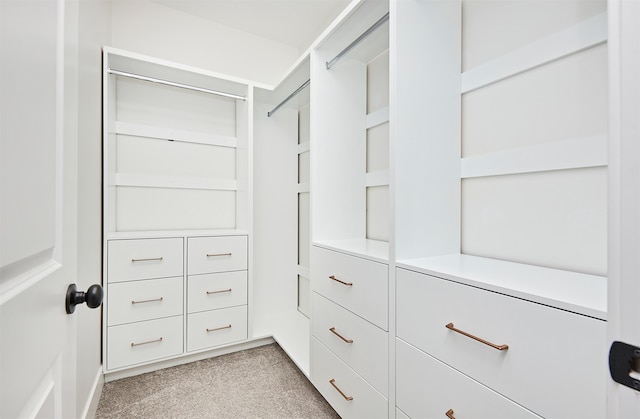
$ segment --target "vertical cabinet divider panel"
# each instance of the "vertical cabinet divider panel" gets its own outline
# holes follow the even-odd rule
[[[104,277],[106,282],[103,353],[105,373],[137,372],[140,368],[205,352],[250,339],[249,289],[251,284],[252,178],[252,128],[253,88],[250,83],[210,72],[105,46],[103,64],[103,163]]]

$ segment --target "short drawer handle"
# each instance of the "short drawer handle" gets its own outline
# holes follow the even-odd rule
[[[448,417],[446,418],[452,419],[456,419],[454,415],[454,413],[453,409],[450,409],[444,414]]]
[[[132,342],[131,345],[131,347],[139,346],[163,341],[163,337],[159,337],[161,338],[153,340],[142,342],[136,343]]]
[[[153,258],[149,258],[131,259],[132,264],[133,263],[138,262],[157,261],[162,261],[163,259],[163,257],[157,257]]]
[[[231,292],[232,290],[230,287],[229,289],[214,291],[206,291],[207,296],[208,295],[222,293]]]
[[[207,257],[215,257],[228,256],[232,256],[232,253],[230,252],[228,253],[220,253],[210,254],[206,254]]]
[[[493,348],[501,351],[509,349],[509,346],[505,344],[501,345],[497,345],[463,331],[459,329],[455,328],[453,323],[448,323],[445,327],[451,330],[461,334],[475,340],[480,342]]]
[[[351,339],[347,339],[345,338],[337,332],[336,333],[335,327],[332,327],[328,330],[337,336],[345,342],[349,344],[353,343],[353,340]]]
[[[352,401],[354,397],[348,396],[335,384],[335,379],[332,379],[328,382],[341,394],[344,399],[348,401]]]
[[[351,286],[354,284],[351,282],[346,282],[341,280],[337,278],[333,275],[332,275],[328,277],[330,279],[337,282],[347,286]]]
[[[221,327],[211,329],[207,328],[206,327],[206,332],[210,332],[217,331],[225,329],[229,329],[233,327],[232,326],[230,323],[229,325]]]
[[[131,303],[132,305],[136,304],[147,303],[152,302],[163,301],[163,297],[161,297],[154,299],[143,300],[135,301],[137,300],[132,300]]]

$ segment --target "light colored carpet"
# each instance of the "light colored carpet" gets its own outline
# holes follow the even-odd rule
[[[276,343],[260,347],[106,383],[99,402],[96,418],[281,418],[340,418]]]

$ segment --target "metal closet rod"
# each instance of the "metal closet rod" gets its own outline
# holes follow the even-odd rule
[[[339,61],[348,53],[355,47],[359,44],[373,32],[378,28],[388,21],[389,17],[388,11],[385,15],[376,22],[355,40],[344,49],[330,61],[326,62],[326,69],[328,70]]]
[[[156,83],[202,92],[217,95],[241,100],[245,101],[247,97],[243,96],[229,93],[217,91],[199,87],[169,81],[145,76],[140,75],[132,73],[124,72],[116,70],[109,68],[108,73],[140,80]]]
[[[308,80],[305,82],[286,98],[279,104],[277,106],[267,113],[267,116],[270,117],[279,109],[290,100],[298,94],[305,88],[310,85],[310,80]]]

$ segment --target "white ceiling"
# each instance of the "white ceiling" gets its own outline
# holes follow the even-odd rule
[[[152,0],[167,7],[262,37],[291,46],[302,52],[308,47],[352,0]]]

